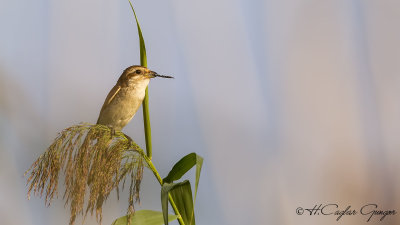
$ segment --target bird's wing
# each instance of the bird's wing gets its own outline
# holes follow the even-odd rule
[[[114,86],[108,94],[102,107],[100,113],[101,114],[106,107],[110,104],[117,94],[121,89],[121,86],[117,84],[117,85]]]
[[[119,85],[115,85],[111,90],[107,96],[106,100],[105,101],[104,105],[108,105],[114,98],[119,91],[121,90],[121,86]]]

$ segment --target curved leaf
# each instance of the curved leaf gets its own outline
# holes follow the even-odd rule
[[[190,182],[187,180],[179,183],[164,183],[161,190],[161,200],[162,208],[164,219],[165,224],[168,225],[167,219],[168,207],[168,195],[170,194],[180,214],[185,225],[195,225],[194,211],[192,194]]]
[[[173,185],[178,185],[176,184],[165,183],[162,185],[161,192],[161,201],[163,217],[165,225],[168,225],[167,214],[168,216],[168,197],[169,191],[175,186]]]
[[[164,224],[164,220],[163,217],[162,212],[149,210],[139,210],[134,213],[131,217],[130,224],[133,225],[160,225]],[[128,216],[124,216],[115,220],[112,224],[113,225],[127,225],[128,221],[127,220]],[[170,222],[178,218],[177,217],[176,215],[170,215],[172,214],[168,215],[168,221]]]
[[[203,162],[203,158],[195,153],[191,153],[185,156],[175,164],[167,176],[162,180],[167,183],[171,183],[174,181],[178,180],[188,171],[195,165],[196,165],[196,171],[195,192],[195,198],[196,200],[197,191],[200,175],[201,170]]]
[[[195,225],[194,206],[190,182],[186,180],[176,185],[172,190],[171,188],[170,193],[185,224],[186,225]]]

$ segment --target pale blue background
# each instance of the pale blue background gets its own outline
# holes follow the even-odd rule
[[[240,0],[134,0],[134,4],[142,27],[147,47],[149,68],[161,73],[175,76],[174,80],[153,80],[150,84],[150,110],[153,135],[154,162],[164,176],[178,159],[190,152],[196,152],[204,157],[205,161],[200,183],[196,211],[197,224],[283,224],[339,224],[335,217],[299,216],[294,213],[297,207],[310,207],[322,203],[338,203],[343,209],[348,205],[357,208],[368,203],[377,203],[383,209],[400,209],[400,179],[398,174],[400,154],[400,1],[372,0],[298,0],[294,1]],[[23,173],[63,128],[81,122],[95,122],[104,99],[124,68],[139,63],[137,32],[131,10],[127,1],[81,0],[55,1],[0,0],[0,225],[39,225],[68,224],[69,216],[60,199],[54,201],[53,207],[45,208],[43,199],[35,197],[28,201]],[[142,209],[160,209],[158,184],[151,173],[146,173],[142,188]],[[106,202],[103,224],[108,224],[126,212],[127,200],[117,202],[114,196]],[[139,112],[124,131],[144,147],[142,116]],[[366,217],[354,216],[341,219],[340,224],[366,224]],[[400,215],[378,222],[375,217],[374,224],[400,224]],[[96,224],[92,218],[86,224]]]

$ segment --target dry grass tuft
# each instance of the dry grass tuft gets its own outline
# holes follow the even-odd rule
[[[49,205],[54,197],[58,195],[58,183],[61,170],[65,175],[65,191],[63,197],[65,200],[65,205],[70,205],[70,224],[73,225],[77,215],[84,215],[85,219],[89,211],[93,215],[94,210],[96,213],[96,219],[101,225],[102,217],[102,206],[112,190],[115,188],[119,197],[119,186],[122,182],[123,189],[127,177],[130,178],[130,190],[128,215],[134,214],[134,202],[139,201],[139,196],[140,184],[143,173],[143,150],[126,135],[118,131],[114,135],[108,127],[102,125],[81,124],[64,129],[45,152],[34,162],[29,170],[25,174],[31,173],[27,181],[29,188],[28,199],[33,189],[34,195],[42,196],[45,191],[45,204]],[[88,191],[89,196],[85,205],[85,195]]]

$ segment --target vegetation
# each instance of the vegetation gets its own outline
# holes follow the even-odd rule
[[[33,190],[34,195],[45,196],[45,205],[50,205],[53,198],[58,196],[58,184],[61,172],[65,174],[65,191],[63,195],[65,205],[69,205],[70,211],[70,224],[73,225],[77,216],[82,215],[85,219],[89,211],[92,216],[95,211],[97,221],[101,224],[102,220],[102,207],[112,190],[116,190],[119,199],[120,186],[124,189],[127,179],[129,184],[129,205],[126,215],[115,220],[113,225],[137,224],[150,225],[166,224],[170,221],[177,219],[180,225],[195,225],[194,207],[203,159],[195,153],[191,153],[184,157],[173,166],[167,177],[162,179],[152,162],[151,132],[148,105],[148,92],[146,88],[146,96],[143,102],[143,113],[146,143],[146,153],[127,135],[119,131],[115,131],[106,126],[84,123],[64,129],[47,149],[32,165],[25,174],[29,174],[28,181],[28,199]],[[150,210],[140,210],[135,212],[134,203],[140,201],[139,194],[144,167],[150,168],[161,186],[161,197],[162,213]],[[147,67],[146,50],[142,32],[135,12],[131,2],[129,1],[137,23],[140,45],[141,65]],[[194,166],[196,166],[195,193],[193,199],[191,185],[188,180],[178,182],[181,177]],[[174,210],[175,215],[168,215],[168,201]]]

